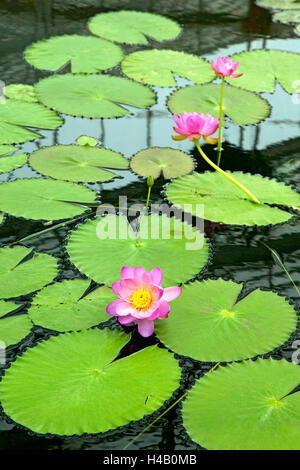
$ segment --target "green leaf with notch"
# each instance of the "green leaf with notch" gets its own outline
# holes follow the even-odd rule
[[[20,306],[12,302],[6,302],[0,300],[0,358],[1,356],[1,349],[4,349],[9,346],[16,344],[29,334],[33,325],[32,324],[27,314],[20,314],[8,316],[4,318],[3,317],[17,309]]]

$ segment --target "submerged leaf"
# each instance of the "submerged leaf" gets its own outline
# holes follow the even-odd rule
[[[46,147],[35,152],[30,156],[29,161],[30,165],[37,171],[43,175],[50,176],[57,179],[78,182],[101,182],[108,181],[119,176],[113,172],[102,168],[123,169],[128,169],[128,160],[121,155],[121,154],[105,148],[100,148],[92,147],[87,145],[83,146],[69,145],[59,145],[57,146]]]
[[[266,100],[253,93],[230,86],[226,86],[224,90],[224,99],[223,106],[224,114],[239,125],[255,124],[268,117],[270,113],[270,105]],[[189,86],[180,89],[172,94],[168,100],[168,106],[171,112],[180,115],[182,111],[189,113],[194,112],[206,114],[209,113],[216,117],[219,115],[219,105],[220,101],[221,85],[211,84],[201,85]]]
[[[26,350],[6,371],[0,385],[1,402],[5,413],[16,422],[36,432],[43,434],[48,433],[62,435],[67,435],[104,432],[137,420],[161,407],[179,385],[180,369],[172,354],[155,346],[148,347],[130,356],[114,361],[120,350],[129,340],[128,336],[115,331],[93,329],[53,336],[34,347]]]
[[[27,154],[19,154],[5,157],[1,156],[0,159],[0,174],[2,173],[9,172],[15,169],[24,165],[27,161]]]
[[[216,77],[210,64],[204,60],[196,56],[182,52],[170,50],[161,50],[153,49],[151,50],[141,51],[135,52],[127,56],[122,62],[122,71],[131,78],[140,82],[150,85],[169,87],[178,85],[173,77],[173,73],[199,84],[211,81]]]
[[[96,194],[94,191],[81,185],[62,181],[57,181],[41,178],[34,178],[30,179],[17,180],[0,184],[0,210],[19,217],[41,220],[55,220],[71,218],[82,213],[86,208],[83,204],[79,205],[72,203],[77,201],[89,203],[95,200]]]
[[[300,2],[299,5],[299,9],[297,10],[286,10],[275,14],[273,18],[273,20],[278,21],[285,23],[300,23]]]
[[[109,40],[129,44],[148,44],[147,36],[155,39],[158,41],[162,41],[174,39],[178,36],[181,30],[180,26],[172,20],[162,16],[150,13],[123,10],[123,11],[103,13],[97,15],[92,18],[88,25],[90,31],[94,34]]]
[[[279,9],[298,9],[300,8],[300,4],[299,0],[258,0],[257,2],[259,6],[268,8]]]
[[[156,334],[165,345],[176,353],[206,362],[224,362],[241,360],[261,354],[268,353],[285,342],[296,328],[297,320],[296,312],[290,304],[277,294],[270,292],[255,290],[239,301],[236,301],[242,289],[242,285],[220,279],[191,283],[184,286],[181,296],[172,302],[171,312],[167,320],[157,323]],[[193,335],[190,333],[192,327]]]
[[[220,222],[228,224],[247,225],[265,225],[285,222],[291,218],[292,214],[275,207],[271,207],[265,204],[275,204],[300,209],[300,194],[295,191],[290,187],[273,179],[265,178],[260,175],[245,174],[241,172],[226,172],[230,174],[250,191],[260,200],[262,204],[255,203],[243,192],[235,185],[222,175],[216,172],[206,172],[202,174],[196,173],[179,178],[170,183],[166,189],[166,196],[171,203],[183,210],[185,205],[191,204],[190,210],[187,205],[185,210],[196,215],[195,212],[198,204],[204,204],[204,215],[206,219],[216,222]]]
[[[125,217],[112,215],[87,221],[71,234],[67,247],[71,260],[79,270],[97,282],[110,285],[120,277],[120,271],[123,266],[129,265],[133,267],[142,266],[148,271],[156,267],[162,268],[164,275],[163,286],[171,286],[192,278],[203,268],[209,257],[208,246],[203,234],[191,226],[176,219],[163,215],[141,216],[138,236],[132,229]]]
[[[4,92],[6,97],[17,100],[28,102],[37,102],[38,100],[37,96],[36,95],[34,86],[22,84],[13,84],[5,86]]]
[[[64,281],[50,285],[41,290],[34,298],[30,308],[28,314],[34,324],[62,332],[67,331],[85,329],[106,321],[110,318],[106,312],[106,306],[112,301],[116,299],[116,296],[110,288],[104,286],[97,289],[90,294],[81,298],[90,285],[90,281],[80,280],[64,280]]]
[[[1,357],[1,350],[9,346],[16,344],[28,335],[33,325],[32,324],[27,314],[14,315],[3,318],[5,316],[9,313],[17,309],[20,306],[12,302],[0,301],[0,359]]]
[[[45,253],[34,253],[30,259],[23,260],[32,253],[33,250],[20,246],[12,248],[7,247],[0,249],[0,298],[9,298],[27,294],[41,288],[46,284],[50,283],[57,274],[57,259]]]
[[[222,367],[198,380],[193,388],[188,392],[188,396],[183,405],[183,424],[193,441],[210,450],[300,450],[299,422],[300,418],[300,392],[290,394],[300,382],[300,367],[284,360],[265,360],[259,359],[254,362],[250,360],[242,363],[229,365]]]
[[[69,115],[96,118],[103,118],[123,116],[130,112],[121,105],[127,105],[134,106],[138,108],[147,108],[155,103],[155,93],[149,88],[143,85],[128,80],[128,79],[107,75],[79,75],[66,74],[62,75],[55,75],[41,80],[36,86],[36,91],[39,98],[45,105],[58,111]]]
[[[24,57],[30,64],[39,69],[45,70],[56,71],[62,67],[69,61],[71,64],[71,69],[72,73],[95,73],[115,66],[123,59],[123,52],[120,47],[105,40],[90,36],[82,36],[74,34],[74,35],[55,36],[45,40],[40,41],[29,46],[25,51]]]
[[[192,172],[195,166],[193,159],[187,154],[179,150],[172,149],[172,148],[153,147],[141,151],[134,155],[130,161],[130,165],[133,171],[138,174],[145,177],[151,176],[155,179],[159,177],[162,172],[165,179],[175,178]]]

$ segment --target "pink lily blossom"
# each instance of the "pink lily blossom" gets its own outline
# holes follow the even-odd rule
[[[137,324],[139,333],[144,337],[151,336],[154,330],[154,321],[158,319],[166,318],[171,310],[168,302],[177,298],[183,290],[178,286],[162,288],[163,273],[161,269],[155,268],[148,272],[143,268],[139,267],[134,268],[125,266],[121,269],[121,280],[112,284],[112,288],[119,298],[113,301],[107,306],[106,310],[109,315],[117,316],[120,324],[124,325]]]
[[[228,58],[219,56],[216,61],[216,65],[212,59],[211,64],[211,65],[214,70],[216,75],[220,77],[224,77],[237,78],[243,75],[242,73],[238,74],[234,74],[233,72],[235,71],[239,64],[239,62],[232,63],[232,58]]]
[[[187,138],[191,141],[203,137],[206,142],[213,144],[217,142],[219,138],[208,138],[211,134],[215,133],[219,126],[220,120],[215,118],[209,113],[204,116],[202,113],[190,113],[182,112],[180,117],[174,114],[173,117],[177,127],[173,127],[174,131],[181,135],[176,136],[172,136],[173,140],[183,140]]]

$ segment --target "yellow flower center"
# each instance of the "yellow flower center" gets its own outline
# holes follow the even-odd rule
[[[135,291],[128,300],[131,302],[133,308],[137,310],[147,310],[151,305],[154,299],[153,297],[152,290],[151,288],[144,287],[136,290]]]

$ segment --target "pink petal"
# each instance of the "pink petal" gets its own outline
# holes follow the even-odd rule
[[[115,309],[116,315],[120,316],[124,316],[128,315],[133,314],[135,310],[132,308],[131,304],[125,301],[122,301],[116,305]]]
[[[132,293],[139,285],[136,281],[137,280],[129,279],[123,279],[125,280],[118,281],[112,284],[112,288],[115,293],[121,298],[125,300],[129,299]]]
[[[126,316],[118,317],[118,320],[120,324],[124,325],[128,325],[135,322],[135,318],[133,316],[129,315]]]
[[[153,268],[149,273],[151,277],[152,283],[157,285],[160,286],[161,286],[163,279],[163,273],[161,269],[157,268]]]
[[[146,271],[143,267],[136,267],[134,270],[134,278],[136,279],[140,279],[143,275],[144,273],[145,275]]]
[[[160,302],[159,311],[160,309],[159,317],[162,318],[168,315],[170,311],[170,307],[167,301],[163,300]]]
[[[237,78],[243,75],[243,73],[238,73],[240,74],[232,74],[231,77],[233,78]]]
[[[121,270],[121,279],[132,279],[134,276],[134,271],[132,267],[124,266]]]
[[[109,303],[106,308],[106,312],[110,315],[113,316],[117,316],[116,309],[117,305],[121,302],[123,302],[120,298]]]
[[[146,319],[142,319],[144,320],[140,320],[136,323],[138,323],[138,331],[142,337],[148,337],[152,335],[154,330],[154,325],[153,321],[150,321]]]
[[[173,300],[177,298],[182,292],[182,288],[177,286],[172,286],[174,287],[169,287],[164,289],[164,294],[163,292],[162,300],[164,300],[168,302]]]

